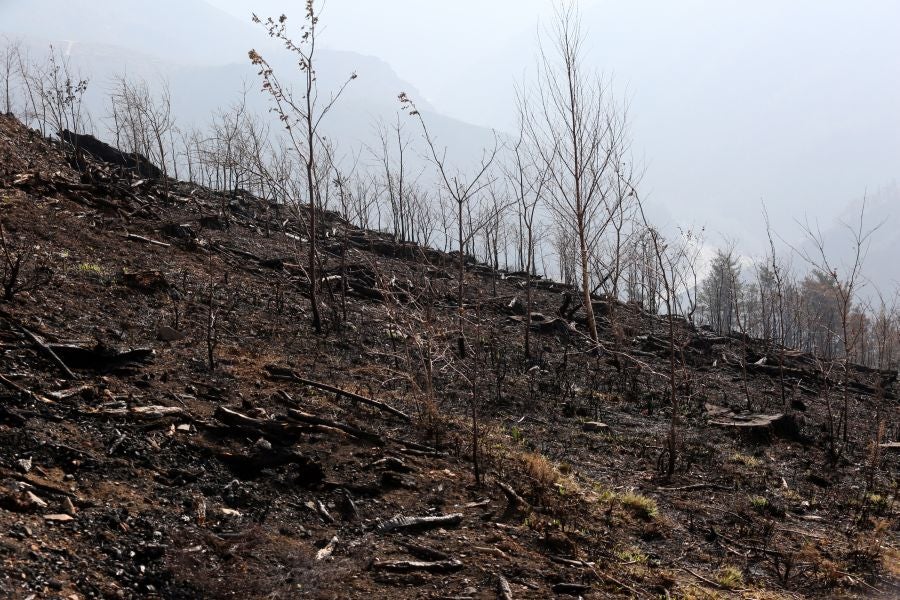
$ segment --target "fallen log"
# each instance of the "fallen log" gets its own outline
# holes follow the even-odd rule
[[[444,552],[408,541],[400,541],[398,544],[407,549],[409,553],[418,558],[426,560],[439,561],[443,561],[450,560],[450,555]]]
[[[417,451],[434,454],[438,452],[438,450],[434,448],[420,444],[416,442],[394,437],[390,437],[389,440],[410,449],[419,450]]]
[[[713,421],[709,421],[710,424],[723,427],[742,429],[767,429],[771,427],[784,419],[785,415],[781,413],[768,415],[760,414],[738,415],[727,415],[727,418]]]
[[[411,418],[405,413],[383,402],[365,397],[355,393],[351,392],[323,383],[304,378],[289,369],[275,365],[269,365],[265,367],[271,378],[278,379],[285,379],[299,383],[325,391],[365,404],[369,405],[394,415],[410,423]]]
[[[662,492],[675,492],[690,491],[702,489],[714,489],[726,491],[734,491],[735,488],[713,483],[705,483],[698,483],[675,487],[658,487],[655,491]]]
[[[74,499],[77,504],[81,502],[75,494],[49,481],[30,474],[22,474],[0,466],[0,477],[15,479],[21,482],[26,483],[43,492],[49,494]]]
[[[142,236],[135,234],[127,233],[122,236],[126,239],[132,241],[137,241],[160,247],[169,248],[171,244]]]
[[[0,374],[0,383],[20,393],[34,401],[38,401],[46,403],[51,401],[29,390],[10,380],[4,376]]]
[[[405,447],[398,450],[405,454],[409,454],[415,456],[422,456],[434,458],[445,457],[449,456],[449,452],[433,451],[425,451],[412,448]]]
[[[57,364],[66,376],[71,379],[77,379],[76,375],[72,372],[63,360],[39,337],[24,327],[19,326],[21,330],[31,342],[35,344],[41,351]]]
[[[80,369],[89,369],[99,371],[111,371],[133,363],[145,362],[151,359],[155,353],[152,348],[139,348],[127,351],[121,351],[101,345],[89,348],[73,344],[50,344],[49,347],[62,359],[73,368]]]
[[[552,586],[552,591],[557,594],[564,594],[578,596],[582,596],[591,590],[589,585],[574,583],[559,583]]]
[[[119,408],[103,410],[98,413],[105,416],[122,417],[131,417],[139,419],[152,419],[176,416],[184,416],[187,412],[179,407],[175,407],[155,405],[149,406],[138,406],[127,408]]]
[[[578,568],[591,568],[595,566],[595,562],[587,562],[585,561],[556,556],[549,556],[550,560],[555,563]]]
[[[252,253],[229,246],[219,242],[215,242],[213,245],[214,248],[232,253],[232,254],[258,262],[262,262],[264,260],[262,258]]]
[[[266,452],[257,452],[250,454],[223,452],[217,453],[217,458],[227,466],[234,474],[243,479],[256,479],[261,475],[263,470],[288,465],[296,465],[300,468],[297,478],[307,485],[320,482],[324,477],[324,470],[319,462],[293,450],[280,450],[274,449]]]
[[[415,517],[398,516],[382,523],[377,527],[377,531],[381,533],[391,532],[401,530],[421,530],[442,527],[450,527],[459,525],[463,518],[462,513],[453,513],[446,515]]]
[[[252,432],[258,435],[265,435],[280,440],[293,440],[308,430],[299,425],[283,422],[251,417],[219,405],[214,412],[214,418],[229,426]]]
[[[497,485],[503,492],[507,498],[509,505],[515,508],[521,507],[526,509],[530,509],[530,504],[525,500],[510,486],[501,481],[497,480]]]
[[[82,385],[71,388],[49,392],[46,395],[54,400],[60,401],[71,398],[77,395],[81,395],[94,389],[92,385]]]
[[[402,572],[423,571],[435,573],[445,573],[457,571],[463,568],[462,562],[453,558],[452,560],[427,562],[423,561],[374,561],[371,567],[375,570],[383,570],[397,572]]]
[[[402,460],[392,456],[387,456],[366,465],[365,469],[381,469],[398,473],[409,473],[415,470],[414,469],[405,464]]]
[[[498,575],[498,593],[501,600],[513,600],[513,596],[511,587],[507,579],[502,575]]]
[[[384,445],[384,440],[377,434],[362,430],[344,423],[316,416],[296,409],[288,409],[288,418],[298,421],[315,425],[321,425],[340,430],[356,438],[369,441],[379,445]]]

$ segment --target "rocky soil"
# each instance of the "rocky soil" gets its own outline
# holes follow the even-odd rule
[[[468,261],[465,310],[473,356],[454,359],[458,307],[453,256],[356,229],[331,212],[322,216],[326,332],[317,335],[309,326],[304,229],[286,208],[239,193],[224,195],[187,183],[160,184],[90,158],[71,161],[69,151],[0,116],[0,258],[4,283],[18,270],[0,313],[0,596],[15,598],[546,598],[550,597],[777,598],[822,597],[896,598],[900,593],[899,427],[897,374],[852,367],[846,433],[829,453],[827,402],[843,404],[836,377],[808,355],[781,352],[757,341],[718,335],[677,321],[679,408],[675,437],[670,439],[672,411],[666,390],[670,354],[665,319],[601,299],[606,352],[586,352],[579,311],[564,310],[572,290],[550,281],[537,281],[532,361],[521,358],[523,278]],[[422,378],[426,354],[435,366],[432,402]],[[619,336],[610,335],[610,310],[624,323]],[[674,446],[674,474],[665,473]]]

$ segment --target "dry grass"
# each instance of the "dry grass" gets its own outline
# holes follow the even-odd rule
[[[658,514],[658,507],[656,501],[651,498],[632,492],[628,492],[619,496],[619,501],[623,507],[637,517],[642,519],[649,520],[655,518]]]
[[[760,463],[759,459],[749,455],[738,452],[734,452],[729,456],[728,461],[736,464],[740,464],[752,469],[759,467]]]
[[[550,461],[546,459],[543,455],[535,453],[523,453],[520,457],[523,469],[526,475],[533,480],[537,489],[545,490],[555,484],[560,479],[560,474]]]
[[[736,567],[729,565],[724,565],[716,572],[715,581],[721,586],[728,589],[736,589],[744,586],[743,573]]]

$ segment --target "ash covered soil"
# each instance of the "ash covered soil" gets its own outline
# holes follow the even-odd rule
[[[561,310],[572,290],[549,281],[536,282],[531,362],[523,359],[521,309],[524,278],[469,261],[466,272],[468,358],[456,357],[457,284],[453,256],[352,227],[334,213],[322,213],[323,334],[310,327],[305,231],[288,210],[242,194],[223,195],[195,185],[147,181],[86,157],[75,170],[66,151],[8,117],[0,117],[0,218],[4,235],[4,274],[21,257],[15,289],[0,312],[0,597],[35,598],[523,598],[574,597],[702,598],[899,597],[898,527],[898,408],[896,374],[852,367],[847,432],[837,459],[829,451],[825,394],[841,397],[810,355],[785,352],[786,397],[781,394],[781,353],[758,341],[712,334],[678,319],[676,328],[680,405],[677,434],[670,444],[667,321],[632,306],[601,301],[601,335],[616,352],[587,352],[581,311]],[[433,364],[434,401],[429,403],[423,368],[427,353]],[[610,310],[624,323],[619,336],[610,336]],[[674,474],[664,475],[674,443]]]

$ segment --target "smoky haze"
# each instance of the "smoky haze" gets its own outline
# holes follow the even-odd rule
[[[817,0],[738,2],[608,0],[580,3],[586,36],[586,64],[610,77],[617,94],[629,104],[634,153],[647,170],[641,187],[660,217],[675,223],[706,226],[708,245],[717,245],[723,236],[751,255],[766,250],[760,206],[765,201],[777,232],[793,245],[802,243],[796,220],[815,220],[829,234],[866,193],[873,199],[872,222],[885,222],[870,250],[867,272],[882,287],[900,279],[894,236],[900,209],[900,36],[896,35],[900,3],[867,0],[852,2]],[[396,92],[409,91],[442,120],[443,142],[465,155],[475,153],[490,137],[488,128],[511,132],[515,125],[514,87],[533,71],[542,30],[553,18],[552,3],[541,0],[423,2],[328,0],[322,13],[323,41],[339,78],[351,70],[360,72],[361,90],[342,115],[388,116],[396,109]],[[89,62],[102,72],[124,67],[138,73],[158,68],[169,77],[181,78],[191,97],[174,99],[187,120],[201,120],[211,106],[230,102],[227,90],[249,80],[252,94],[258,86],[246,64],[247,48],[269,48],[262,29],[249,24],[249,14],[302,16],[302,3],[271,0],[195,0],[152,2],[129,0],[4,0],[0,5],[0,31],[12,36],[95,45]],[[347,116],[336,135],[354,135],[363,121]]]
[[[760,201],[765,201],[775,222],[787,225],[808,215],[830,222],[867,191],[891,185],[900,175],[900,38],[896,33],[900,4],[892,2],[819,0],[740,2],[611,0],[581,3],[583,23],[587,31],[587,63],[613,77],[618,92],[630,101],[634,147],[648,166],[644,190],[684,221],[702,223],[757,248],[763,234],[747,231],[748,223],[761,230]],[[534,0],[411,4],[392,0],[375,3],[333,0],[326,5],[327,41],[332,46],[378,56],[393,66],[401,77],[416,84],[439,111],[468,122],[503,129],[514,128],[514,84],[533,66],[541,24],[553,19],[552,3]],[[213,0],[214,4],[238,16],[260,9],[275,15],[288,9],[278,1]]]

